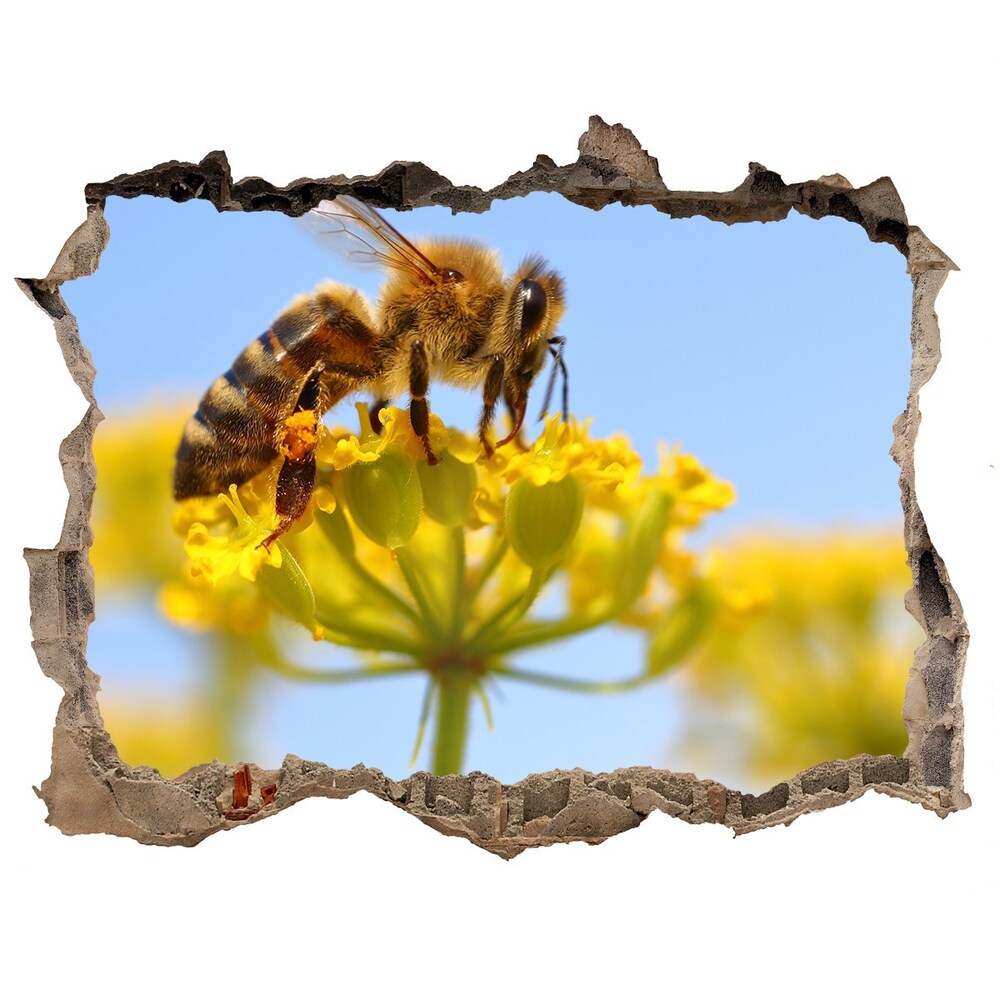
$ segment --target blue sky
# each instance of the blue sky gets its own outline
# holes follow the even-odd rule
[[[861,228],[838,219],[815,221],[794,214],[782,223],[727,226],[702,219],[671,220],[649,208],[610,206],[595,214],[551,194],[498,203],[487,214],[452,216],[446,208],[387,214],[405,234],[477,238],[497,248],[511,271],[528,252],[541,252],[566,278],[568,309],[559,331],[567,338],[571,409],[578,415],[593,414],[596,434],[625,430],[648,462],[655,462],[657,442],[678,443],[737,486],[738,502],[706,531],[706,539],[762,522],[796,526],[901,523],[896,467],[888,456],[892,422],[905,405],[909,366],[910,283],[902,256],[889,245],[870,243]],[[109,420],[154,399],[196,398],[295,296],[331,276],[375,296],[379,272],[349,265],[284,215],[220,213],[206,203],[111,199],[106,209],[113,236],[96,275],[63,286],[97,368],[96,395]],[[634,763],[662,763],[677,705],[662,686],[610,700],[509,686],[494,704],[497,731],[488,734],[476,715],[468,765],[512,780],[531,770],[576,765],[599,769]],[[333,690],[275,685],[261,696],[254,760],[275,765],[285,750],[347,766],[362,759],[397,776],[405,774],[422,690],[403,680]],[[143,676],[168,689],[198,677],[199,644],[150,621],[146,604],[116,605],[106,601],[91,632],[88,658],[108,690],[131,682],[127,638],[159,635]],[[526,666],[557,668],[581,658],[619,661],[633,655],[629,639],[613,633]],[[472,428],[480,405],[475,396],[433,386],[429,402],[450,423]],[[396,695],[388,712],[383,691]]]

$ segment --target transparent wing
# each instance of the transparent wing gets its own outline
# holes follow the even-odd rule
[[[360,266],[385,266],[380,257],[359,240],[358,234],[348,225],[346,218],[339,218],[336,201],[324,201],[315,209],[296,219],[296,223],[328,251],[352,264]]]
[[[440,271],[424,254],[375,210],[350,196],[341,195],[334,199],[322,202],[302,218],[302,223],[315,237],[348,260],[361,264],[374,264],[380,267],[407,271],[420,280],[428,283],[440,280]]]

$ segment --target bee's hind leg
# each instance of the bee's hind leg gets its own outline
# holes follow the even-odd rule
[[[278,477],[275,496],[275,512],[279,518],[278,527],[260,544],[265,548],[290,529],[305,512],[314,491],[316,472],[315,448],[317,443],[318,414],[321,408],[321,376],[325,366],[320,361],[308,374],[291,415],[285,420],[280,429],[277,449],[283,460]]]
[[[429,363],[423,341],[413,340],[410,345],[409,387],[411,399],[409,409],[411,427],[422,442],[429,464],[435,465],[440,461],[431,448],[429,438],[429,412],[426,396],[428,389],[430,369]]]

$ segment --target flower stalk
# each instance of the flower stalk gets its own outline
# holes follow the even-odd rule
[[[468,731],[472,696],[475,686],[475,678],[469,670],[460,667],[439,675],[435,684],[437,700],[437,715],[431,769],[434,774],[461,774]]]

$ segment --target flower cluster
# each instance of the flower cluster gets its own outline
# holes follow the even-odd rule
[[[488,714],[491,681],[529,682],[577,691],[608,692],[640,686],[684,664],[673,693],[683,700],[684,733],[672,759],[742,784],[746,768],[765,785],[818,761],[861,752],[900,752],[905,736],[898,714],[908,661],[919,637],[901,606],[910,579],[895,532],[786,536],[760,533],[701,555],[688,548],[691,530],[732,502],[735,493],[691,456],[665,449],[653,471],[646,471],[625,437],[593,438],[588,425],[550,419],[532,444],[508,444],[486,459],[478,441],[432,420],[431,443],[442,462],[430,467],[403,411],[386,409],[377,434],[362,407],[356,432],[318,430],[319,479],[309,511],[272,546],[259,544],[273,532],[276,465],[234,491],[174,504],[169,495],[170,468],[188,406],[175,412],[146,412],[100,425],[94,446],[99,478],[92,522],[99,625],[107,627],[112,594],[156,605],[169,621],[196,635],[206,658],[195,686],[168,699],[146,690],[136,701],[111,682],[100,704],[123,758],[174,773],[212,756],[234,760],[247,751],[239,735],[265,676],[316,684],[365,680],[391,673],[418,672],[428,683],[417,740],[434,712],[433,770],[460,770],[471,701],[478,698]],[[609,624],[634,631],[644,639],[644,659],[613,677],[595,676],[596,664],[581,666],[578,678],[528,671],[517,664],[522,653]],[[321,670],[291,662],[290,632],[338,646],[339,666]]]
[[[358,404],[359,432],[319,430],[317,488],[308,514],[273,545],[260,544],[274,532],[275,468],[219,498],[183,501],[175,516],[195,577],[219,585],[236,576],[256,583],[273,608],[307,629],[315,638],[360,651],[363,666],[343,670],[344,679],[417,669],[427,673],[429,687],[420,731],[436,701],[436,732],[432,766],[438,774],[461,770],[470,699],[477,695],[488,709],[483,679],[500,677],[603,692],[641,685],[679,663],[702,638],[712,619],[705,602],[693,599],[700,589],[693,556],[684,549],[685,533],[734,500],[733,487],[709,474],[692,456],[669,452],[650,476],[625,438],[594,439],[587,425],[548,417],[538,439],[526,447],[512,441],[486,458],[478,442],[431,417],[430,442],[440,461],[431,466],[404,410],[383,408],[376,433],[365,405]],[[511,659],[518,651],[582,633],[611,622],[643,629],[653,620],[672,624],[653,633],[647,661],[624,679],[554,678],[518,669]],[[538,613],[542,591],[563,603],[560,614]]]

